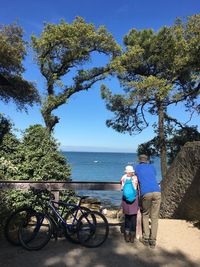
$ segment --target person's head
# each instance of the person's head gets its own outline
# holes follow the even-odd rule
[[[148,163],[149,162],[148,157],[148,156],[144,154],[140,154],[142,155],[139,155],[139,162],[142,163]]]
[[[134,173],[135,172],[132,166],[131,165],[127,165],[125,168],[125,172],[127,175],[128,176],[132,176]]]

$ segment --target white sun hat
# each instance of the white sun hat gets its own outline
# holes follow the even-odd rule
[[[127,165],[125,168],[125,173],[134,173],[135,172],[132,166],[131,165]]]

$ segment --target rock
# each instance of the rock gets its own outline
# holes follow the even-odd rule
[[[166,178],[162,180],[161,184],[162,198],[161,209],[160,213],[162,218],[173,218],[193,220],[200,220],[200,141],[186,143],[177,156],[171,166],[167,174]]]
[[[115,210],[111,210],[105,209],[102,211],[106,210],[106,213],[102,213],[107,216],[106,217],[115,219],[116,217],[117,219],[117,211]]]
[[[82,200],[81,205],[82,206],[86,207],[92,210],[100,211],[100,207],[101,203],[98,199],[94,198],[87,198],[84,200]]]

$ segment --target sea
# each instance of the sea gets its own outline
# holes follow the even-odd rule
[[[124,173],[125,165],[132,165],[133,169],[138,162],[136,153],[122,153],[100,152],[62,152],[66,158],[71,167],[72,173],[72,181],[88,181],[95,182],[93,181],[110,182],[118,182],[121,178]],[[83,190],[78,192],[79,194],[88,195],[95,198],[99,199],[104,207],[119,207],[121,202],[121,191],[101,191],[103,190],[95,191],[88,190],[88,191]],[[155,166],[157,174],[157,181],[160,182],[161,180],[160,159],[155,157],[152,163]]]

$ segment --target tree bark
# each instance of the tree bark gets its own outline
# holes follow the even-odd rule
[[[164,128],[164,108],[161,102],[158,106],[158,131],[159,139],[160,151],[161,169],[162,178],[165,178],[167,173],[167,159],[166,142]]]
[[[59,121],[59,118],[56,116],[52,114],[50,113],[52,112],[45,110],[44,107],[41,111],[43,118],[45,122],[46,127],[49,132],[49,133],[53,132],[53,130],[55,126]]]

